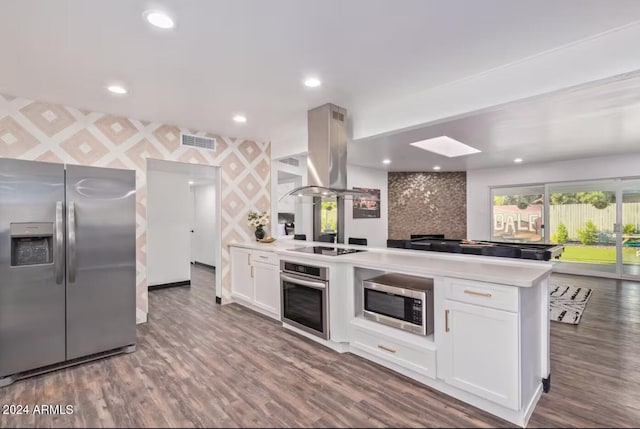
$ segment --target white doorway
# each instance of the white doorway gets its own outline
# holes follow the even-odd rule
[[[220,297],[221,287],[219,270],[214,269],[220,265],[220,190],[218,167],[190,164],[170,161],[147,159],[147,276],[149,290],[186,286],[191,286],[193,279],[193,269],[195,264],[211,271],[210,276],[199,276],[200,282],[205,278],[205,284],[200,286],[215,288],[215,295]]]
[[[193,208],[193,223],[191,239],[191,263],[201,265],[210,268],[215,269],[216,265],[217,251],[219,237],[216,233],[216,221],[215,217],[216,199],[217,201],[215,178],[199,177],[197,178],[193,177],[191,187],[191,193]]]

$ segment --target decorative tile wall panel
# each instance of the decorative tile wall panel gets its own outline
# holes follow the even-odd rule
[[[466,238],[466,172],[439,173],[419,172],[389,172],[388,177],[388,193],[389,197],[388,218],[388,239],[409,239],[411,234],[445,234],[445,238]]]
[[[150,158],[208,165],[220,167],[221,185],[221,270],[223,302],[229,298],[230,276],[228,245],[231,241],[245,241],[253,238],[253,232],[246,222],[246,215],[251,210],[268,211],[270,204],[270,143],[238,139],[146,121],[127,118],[0,94],[0,157],[129,169],[136,170],[137,192],[136,198],[137,322],[145,322],[148,309],[146,258],[147,229],[146,196],[146,160]],[[217,138],[216,152],[180,146],[180,132]]]

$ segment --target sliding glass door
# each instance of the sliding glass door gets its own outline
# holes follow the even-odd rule
[[[624,277],[640,277],[640,180],[635,179],[633,180],[622,180],[620,193],[622,202],[621,207],[621,224],[620,228],[621,234],[621,272]]]
[[[560,259],[560,267],[586,272],[617,274],[617,258],[618,240],[616,192],[619,180],[605,180],[587,182],[554,184],[548,185],[549,199],[549,234],[550,242],[564,245],[565,249]]]
[[[544,185],[529,186],[506,188],[493,188],[492,193],[492,217],[491,240],[496,241],[523,242],[543,243],[545,239],[543,224],[544,218]]]
[[[610,179],[581,182],[545,184],[491,189],[491,237],[492,241],[547,243],[563,244],[566,248],[556,266],[556,270],[571,273],[640,279],[640,179]]]

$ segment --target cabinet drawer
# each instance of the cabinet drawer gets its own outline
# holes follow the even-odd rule
[[[436,375],[436,359],[435,350],[407,344],[384,335],[354,326],[352,326],[352,338],[350,342],[352,346],[397,365],[415,372],[435,379]]]
[[[251,251],[251,263],[259,262],[271,265],[278,265],[278,258],[277,254],[273,252],[255,251]]]
[[[518,287],[506,286],[483,282],[458,279],[446,278],[446,298],[457,301],[492,308],[513,312],[518,312]]]

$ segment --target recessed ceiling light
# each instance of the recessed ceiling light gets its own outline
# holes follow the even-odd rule
[[[108,91],[114,94],[120,95],[124,95],[128,93],[127,89],[119,85],[111,85],[107,87],[107,89]]]
[[[385,159],[381,162],[383,162],[383,164],[390,164],[391,162],[391,160],[389,159]]]
[[[319,87],[321,85],[321,81],[317,78],[313,77],[310,77],[306,79],[305,78],[304,85],[311,88]]]
[[[515,160],[514,158],[514,163],[522,163],[523,161],[523,159],[521,158],[516,158]]]
[[[245,116],[241,115],[235,115],[233,118],[233,120],[237,123],[245,123],[247,122],[247,118]]]
[[[151,10],[144,13],[145,19],[152,25],[158,28],[163,29],[169,29],[174,28],[175,24],[173,20],[170,16],[163,12],[155,10]]]
[[[446,136],[437,137],[417,142],[411,143],[411,145],[440,155],[446,156],[450,158],[455,157],[477,153],[481,151],[451,138]]]
[[[442,168],[439,166],[434,166],[433,169],[434,170],[438,171],[439,170]]]
[[[195,182],[191,180],[187,183],[190,185],[193,185],[194,183]]]

